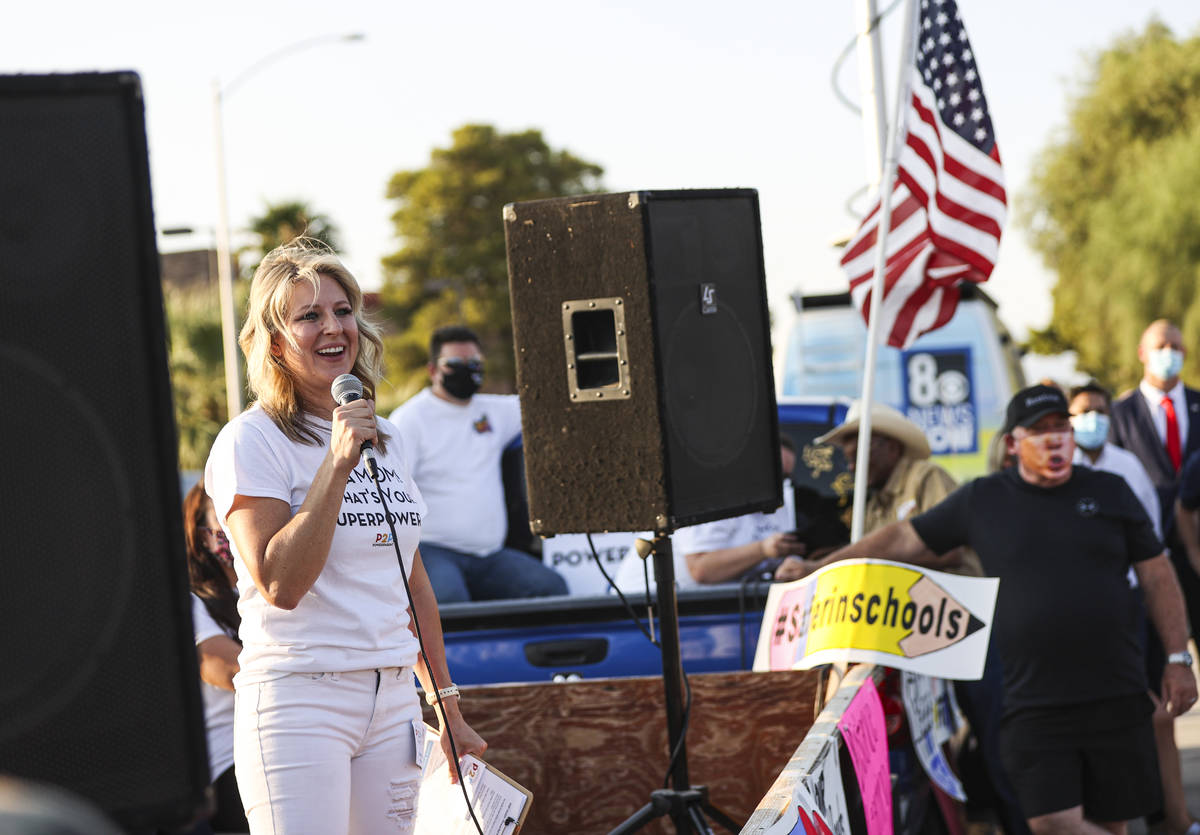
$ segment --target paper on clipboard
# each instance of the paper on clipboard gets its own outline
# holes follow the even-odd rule
[[[461,788],[449,780],[449,765],[441,748],[439,732],[425,724],[423,739],[419,741],[417,755],[418,763],[424,763],[414,835],[477,835],[477,830],[468,813]],[[461,764],[463,781],[484,835],[516,835],[528,814],[533,794],[473,755],[465,755]]]

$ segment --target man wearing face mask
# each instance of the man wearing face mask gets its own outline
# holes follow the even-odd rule
[[[1144,366],[1144,375],[1138,389],[1122,396],[1112,406],[1112,441],[1137,455],[1157,489],[1163,514],[1163,529],[1170,539],[1172,526],[1170,522],[1180,468],[1189,455],[1200,449],[1200,391],[1184,386],[1180,377],[1185,353],[1181,331],[1168,320],[1158,320],[1147,326],[1139,344],[1138,355]]]
[[[1108,391],[1093,381],[1070,389],[1068,399],[1076,446],[1073,464],[1114,473],[1124,478],[1142,505],[1161,540],[1161,515],[1157,490],[1135,454],[1108,442],[1111,401]],[[1163,794],[1162,810],[1147,817],[1147,823],[1154,828],[1165,821],[1169,833],[1199,833],[1200,826],[1191,819],[1184,794],[1179,753],[1175,739],[1173,717],[1169,716],[1160,702],[1156,707],[1153,720]],[[1165,660],[1164,650],[1147,623],[1145,657],[1148,682],[1152,687],[1160,680]],[[1130,586],[1137,587],[1136,573],[1130,570]]]
[[[1125,482],[1111,473],[1073,467],[1074,444],[1067,400],[1058,388],[1039,384],[1018,392],[1008,404],[1004,442],[1016,465],[965,484],[932,509],[874,532],[835,554],[834,558],[875,557],[920,564],[960,546],[971,546],[980,557],[985,575],[1000,578],[991,636],[1001,655],[1004,672],[1004,718],[998,735],[1002,757],[1028,825],[1034,833],[1124,831],[1124,821],[1152,812],[1160,804],[1157,759],[1142,653],[1135,633],[1138,611],[1125,574],[1132,564],[1143,590],[1147,611],[1171,659],[1162,675],[1162,698],[1171,717],[1186,711],[1196,700],[1183,602],[1174,573],[1147,515]]]
[[[1146,511],[1154,527],[1156,535],[1162,538],[1161,513],[1157,490],[1137,456],[1125,449],[1109,442],[1111,401],[1109,391],[1093,381],[1072,388],[1068,395],[1069,408],[1076,447],[1072,464],[1078,466],[1085,466],[1113,473],[1124,478]]]
[[[1138,388],[1117,399],[1111,407],[1111,441],[1137,455],[1157,491],[1161,513],[1161,530],[1185,597],[1190,623],[1200,624],[1200,577],[1190,563],[1178,533],[1174,511],[1182,463],[1200,448],[1200,391],[1184,386],[1180,378],[1185,352],[1181,331],[1171,322],[1164,319],[1150,323],[1143,334],[1137,351],[1144,368],[1144,376]]]
[[[501,470],[501,453],[520,432],[520,407],[516,395],[477,394],[483,380],[484,358],[477,335],[465,326],[446,326],[435,331],[431,340],[429,371],[431,384],[393,412],[389,419],[398,427],[411,463],[412,473],[429,507],[423,520],[419,551],[439,603],[563,595],[567,594],[566,582],[559,574],[526,553],[503,547],[508,528]]]

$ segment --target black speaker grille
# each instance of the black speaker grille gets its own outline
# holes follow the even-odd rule
[[[132,582],[137,569],[131,493],[115,439],[74,387],[52,367],[17,347],[0,344],[0,373],[13,392],[30,392],[23,402],[37,401],[39,407],[9,410],[0,439],[0,457],[10,474],[41,474],[30,478],[6,478],[0,485],[0,504],[24,510],[5,527],[5,582],[0,588],[0,608],[5,623],[18,626],[18,640],[5,641],[5,662],[21,674],[0,679],[0,714],[8,719],[0,725],[0,740],[28,732],[83,694],[103,657],[112,650],[121,617],[130,605]],[[47,414],[71,431],[47,437]],[[103,544],[102,559],[94,551]]]
[[[746,372],[755,366],[755,354],[743,324],[731,308],[722,304],[714,314],[701,315],[699,302],[684,307],[663,331],[665,348],[664,364],[666,384],[664,388],[673,439],[688,459],[706,468],[722,468],[734,463],[743,455],[761,417],[761,382],[756,374]],[[714,391],[722,393],[719,397],[712,396]]]
[[[0,370],[11,397],[0,418],[0,454],[6,465],[0,488],[6,518],[0,589],[0,655],[7,670],[0,683],[0,771],[65,786],[85,796],[126,824],[156,824],[181,819],[199,804],[208,774],[186,586],[174,430],[167,377],[161,289],[158,284],[139,82],[132,74],[0,78],[0,294]]]
[[[648,247],[655,301],[655,325],[662,365],[662,384],[672,515],[677,526],[777,506],[781,500],[777,424],[755,193],[737,192],[710,197],[686,192],[655,196],[647,202]]]

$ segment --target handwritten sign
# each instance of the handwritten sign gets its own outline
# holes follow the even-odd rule
[[[843,787],[837,739],[831,737],[811,772],[795,784],[791,802],[780,819],[764,835],[851,835],[847,805]]]
[[[839,835],[839,832],[830,826],[816,801],[812,799],[802,782],[795,789],[792,801],[779,820],[768,829],[764,835]]]
[[[903,700],[913,744],[919,760],[930,779],[947,794],[962,802],[967,799],[965,791],[950,766],[944,753],[943,744],[951,738],[959,722],[957,706],[952,689],[947,681],[904,671],[902,681]]]
[[[978,680],[982,675],[999,579],[964,577],[885,560],[861,559],[834,563],[801,580],[772,586],[769,593],[754,664],[755,671],[803,669],[834,662],[869,662],[949,679]]]
[[[868,835],[889,835],[893,832],[891,786],[884,715],[882,704],[872,679],[866,679],[837,723],[852,760],[863,803]]]

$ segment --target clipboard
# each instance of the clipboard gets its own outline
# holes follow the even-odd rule
[[[418,720],[414,720],[414,734],[416,738],[417,763],[422,772],[414,835],[479,835],[468,813],[460,786],[449,782],[449,765],[441,749],[439,731]],[[519,833],[529,813],[533,797],[530,791],[506,775],[473,755],[465,755],[461,763],[462,777],[484,835],[515,835]]]

